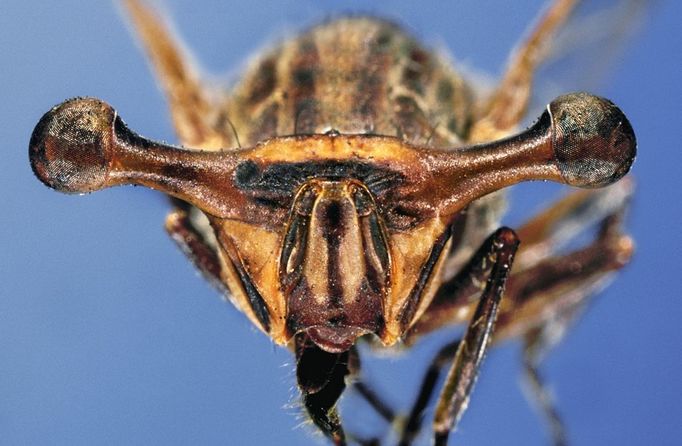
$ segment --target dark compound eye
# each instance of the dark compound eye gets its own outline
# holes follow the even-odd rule
[[[115,111],[107,104],[94,98],[76,98],[65,102],[55,107],[43,116],[37,124],[30,141],[29,150],[32,168],[37,177],[46,185],[60,191],[70,193],[81,193],[90,192],[101,188],[106,184],[111,160],[111,150],[113,135],[112,128],[125,127],[116,116]]]
[[[629,171],[636,154],[636,143],[634,131],[622,111],[610,101],[584,93],[577,93],[559,97],[550,104],[549,109],[554,127],[553,143],[557,165],[565,181],[573,186],[594,188],[609,185],[621,178]]]

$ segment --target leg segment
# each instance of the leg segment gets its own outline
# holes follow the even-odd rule
[[[377,396],[366,383],[359,380],[354,382],[354,387],[370,406],[390,424],[398,428],[399,441],[398,446],[410,446],[420,431],[423,419],[424,412],[431,399],[443,367],[453,361],[460,340],[447,344],[441,348],[432,360],[422,380],[418,395],[404,422],[395,424],[399,417],[392,408]]]
[[[633,251],[633,241],[628,237],[620,233],[622,210],[603,219],[596,240],[586,247],[560,256],[543,258],[531,267],[512,275],[507,286],[506,303],[500,312],[495,341],[522,336],[539,327],[554,333],[553,337],[559,339],[581,310],[598,290],[603,287],[611,275],[629,262]]]
[[[187,211],[177,208],[167,216],[165,226],[167,231],[171,237],[185,254],[191,259],[194,264],[201,272],[205,278],[225,295],[227,291],[220,277],[221,267],[216,251],[210,244],[206,242],[202,233],[193,226]]]
[[[609,216],[621,213],[626,207],[633,192],[634,186],[632,179],[627,177],[607,188],[601,189],[583,189],[571,193],[525,223],[517,232],[522,243],[516,258],[515,267],[515,273],[522,271],[532,266],[539,261],[552,255],[577,235],[593,225],[600,224]]]
[[[627,263],[632,253],[632,241],[619,232],[625,204],[624,200],[615,212],[602,220],[596,240],[586,248],[562,256],[545,258],[510,278],[506,294],[506,302],[510,304],[510,309],[501,311],[496,334],[496,340],[523,335],[524,345],[523,364],[528,398],[540,410],[555,445],[560,446],[567,444],[566,430],[545,386],[539,368],[540,363],[545,354],[560,341],[570,326],[611,273],[619,269]],[[530,247],[531,254],[535,248]]]
[[[494,139],[502,132],[506,132],[514,128],[524,116],[531,96],[533,77],[534,73],[546,55],[548,45],[557,31],[567,21],[578,2],[577,0],[555,0],[546,11],[530,34],[526,41],[520,46],[512,58],[500,83],[481,112],[481,116],[474,122],[471,132],[471,138],[472,142],[484,141]]]
[[[542,328],[531,331],[524,336],[524,349],[523,358],[524,376],[528,391],[528,399],[534,401],[544,418],[551,434],[554,446],[567,446],[567,436],[565,427],[557,410],[552,400],[551,394],[546,388],[542,377],[539,370],[539,365],[542,358],[543,354],[553,343],[548,337],[546,332]]]
[[[515,233],[511,229],[501,228],[487,240],[481,250],[492,263],[490,275],[477,307],[462,340],[459,344],[455,358],[436,406],[434,422],[434,436],[436,445],[445,445],[450,431],[455,428],[468,404],[470,395],[487,348],[490,342],[500,302],[507,277],[511,268],[513,257],[519,243]]]
[[[463,342],[457,341],[444,345],[433,359],[424,377],[416,400],[399,432],[399,445],[410,445],[419,432],[424,412],[431,398],[443,366],[451,362],[457,353],[456,359],[440,401],[445,404],[452,403],[454,409],[441,409],[441,417],[450,418],[454,421],[461,416],[483,357],[494,323],[505,280],[511,267],[512,257],[518,245],[517,237],[510,229],[502,228],[490,237],[481,247],[466,267],[447,287],[447,291],[455,294],[455,301],[462,295],[481,292],[482,284],[486,284],[478,308]],[[389,422],[394,422],[396,417],[391,409],[377,398],[363,382],[357,382],[356,387],[369,403],[373,407]],[[460,378],[459,384],[453,381]],[[443,441],[447,438],[446,432]]]
[[[442,369],[445,365],[452,362],[457,351],[460,340],[447,344],[439,350],[432,360],[425,374],[420,387],[418,395],[409,413],[400,435],[399,446],[410,446],[420,431],[423,418],[424,412],[431,398]]]
[[[620,220],[633,188],[632,182],[626,179],[606,189],[574,192],[528,222],[519,231],[524,240],[515,258],[515,273],[510,277],[502,310],[497,323],[496,340],[522,335],[526,345],[524,363],[532,399],[536,401],[548,422],[554,441],[558,445],[565,441],[565,433],[559,417],[544,388],[538,368],[542,353],[553,345],[583,307],[583,303],[593,294],[595,285],[609,272],[622,266],[629,256],[629,239],[620,235]],[[470,314],[471,302],[475,302],[490,271],[491,265],[485,252],[480,251],[457,276],[443,284],[429,309],[407,335],[407,344],[412,343],[420,336],[461,318],[461,314]],[[418,395],[400,434],[400,445],[410,445],[419,432],[424,411],[430,399],[443,366],[454,357],[459,342],[454,342],[443,347],[433,359],[425,375]],[[598,239],[592,247],[563,256],[552,258],[553,251],[595,223],[601,223]],[[535,308],[550,308],[563,298],[562,311],[553,311],[552,324],[536,320],[540,315],[538,311],[530,312],[535,318],[523,317],[524,312],[513,314],[522,301],[536,301]],[[541,277],[546,275],[553,279],[529,294],[518,291],[534,277]],[[516,316],[526,323],[513,324]],[[578,300],[578,304],[570,305],[567,300]]]
[[[589,255],[574,253],[568,256],[552,258],[556,251],[577,235],[595,224],[605,225],[606,221],[612,221],[607,225],[614,236],[610,238],[608,250],[603,252],[603,258],[613,254],[616,259],[628,254],[619,247],[617,234],[620,233],[618,221],[614,216],[621,214],[626,207],[633,190],[633,183],[627,177],[611,187],[597,190],[580,190],[572,193],[556,203],[548,209],[532,218],[516,232],[522,242],[515,257],[515,266],[508,285],[506,303],[502,309],[511,314],[514,306],[513,300],[509,298],[513,283],[518,283],[522,274],[529,274],[520,281],[527,282],[531,275],[542,276],[542,269],[537,270],[533,273],[524,273],[544,261],[544,272],[549,273],[552,266],[562,264],[568,269],[580,267],[580,263],[570,262],[587,262]],[[442,284],[428,309],[406,335],[405,342],[412,345],[419,337],[446,325],[461,323],[471,314],[488,272],[482,260],[474,258],[459,274]],[[570,286],[581,286],[570,279],[568,275],[563,291],[571,290]],[[554,276],[557,286],[561,286],[561,276],[558,270]],[[560,292],[551,296],[545,296],[546,301],[562,297]],[[592,257],[599,254],[598,247],[593,249]],[[612,264],[604,273],[618,267]],[[501,327],[498,326],[496,338],[499,338]],[[621,241],[626,245],[623,249],[627,250],[627,239]],[[589,293],[586,285],[584,293]],[[608,238],[601,236],[604,241]]]
[[[391,424],[396,418],[395,412],[363,381],[356,381],[353,386],[358,392],[377,413],[385,420]]]

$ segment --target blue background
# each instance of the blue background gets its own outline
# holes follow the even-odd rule
[[[111,102],[133,129],[156,139],[174,140],[165,104],[117,8],[111,3],[80,0],[36,2],[4,0],[0,20],[0,122],[2,147],[0,257],[0,444],[307,444],[313,442],[298,413],[292,361],[287,351],[274,346],[202,281],[161,229],[168,204],[160,194],[139,188],[117,188],[84,197],[60,195],[46,188],[32,176],[27,158],[27,143],[35,122],[53,105],[71,96],[93,95]],[[574,444],[676,444],[682,436],[682,391],[679,322],[682,315],[680,257],[680,102],[681,2],[666,1],[653,8],[647,24],[615,64],[608,82],[594,91],[615,100],[627,113],[639,137],[639,156],[633,171],[639,185],[628,225],[639,246],[634,261],[599,299],[543,366],[557,396]],[[378,2],[252,1],[236,4],[217,0],[198,2],[167,0],[167,10],[206,71],[235,75],[251,53],[275,39],[338,11],[371,11],[400,20],[431,45],[449,48],[457,59],[495,75],[500,72],[508,52],[540,8],[542,1],[496,2]],[[489,355],[470,406],[455,438],[458,444],[547,444],[544,431],[519,390],[518,344],[504,345]],[[408,356],[366,361],[368,378],[396,405],[404,408],[413,397],[419,375],[438,343],[433,339]],[[536,198],[547,185],[539,183],[516,192],[512,223],[540,206],[543,199]],[[373,425],[377,420],[367,414],[358,429]],[[361,406],[348,402],[361,416],[366,415]]]

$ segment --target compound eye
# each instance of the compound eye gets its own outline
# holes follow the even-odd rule
[[[613,183],[628,173],[636,154],[636,142],[634,132],[629,122],[621,110],[608,100],[584,93],[576,93],[559,97],[548,106],[552,121],[555,162],[566,182],[572,186],[591,188],[602,187]]]
[[[118,119],[115,112],[108,104],[93,98],[77,98],[65,102],[53,108],[40,119],[31,137],[29,152],[32,168],[37,177],[46,185],[62,192],[71,193],[85,193],[100,189],[106,185],[111,159],[115,123]]]

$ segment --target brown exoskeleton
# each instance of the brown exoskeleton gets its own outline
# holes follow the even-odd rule
[[[415,403],[403,424],[396,423],[401,445],[413,441],[440,369],[452,364],[436,407],[433,427],[436,444],[444,444],[464,411],[489,342],[520,336],[525,342],[525,366],[537,397],[549,421],[556,444],[565,442],[563,428],[544,391],[537,370],[539,354],[550,340],[547,333],[567,325],[607,275],[627,263],[633,242],[620,231],[620,218],[631,189],[627,180],[607,189],[575,192],[515,231],[505,227],[496,230],[503,207],[502,188],[527,180],[550,180],[590,189],[612,185],[628,172],[635,155],[635,134],[622,112],[608,100],[580,92],[556,98],[529,130],[514,133],[528,106],[533,76],[547,43],[566,20],[576,1],[555,0],[513,58],[501,82],[490,96],[479,100],[458,72],[391,23],[371,18],[345,18],[319,25],[259,58],[228,97],[210,96],[158,17],[140,0],[127,0],[127,6],[170,100],[175,125],[185,148],[169,146],[143,138],[129,130],[110,105],[93,98],[71,99],[50,110],[36,126],[29,147],[32,169],[44,184],[63,192],[82,193],[120,184],[141,184],[174,196],[174,208],[166,222],[167,231],[209,280],[225,291],[231,302],[276,343],[290,348],[297,358],[297,378],[305,409],[314,423],[336,444],[347,443],[335,406],[349,379],[359,374],[358,339],[368,339],[380,346],[408,345],[444,325],[470,322],[461,340],[445,346],[431,364]],[[584,227],[589,220],[601,222],[596,239],[583,249],[557,255],[554,246]],[[353,385],[390,422],[396,417],[359,379]]]

